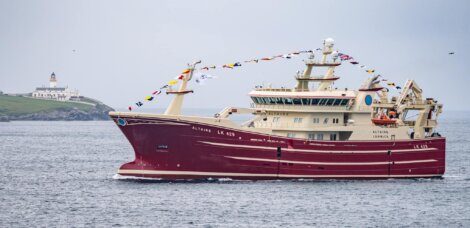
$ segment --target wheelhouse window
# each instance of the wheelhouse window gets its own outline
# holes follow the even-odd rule
[[[327,99],[326,106],[332,106],[335,100],[336,99]]]
[[[293,105],[314,106],[346,106],[350,100],[350,99],[323,98],[298,98],[278,97],[251,97],[254,103],[259,104],[270,104],[275,105],[273,104],[284,105]]]
[[[336,99],[333,104],[333,106],[337,106],[340,105],[343,99]]]
[[[287,137],[292,138],[293,138],[297,135],[294,133],[287,133]]]
[[[321,99],[312,99],[311,105],[318,105],[320,100]]]
[[[305,105],[310,105],[311,101],[311,99],[304,98],[300,99],[302,100],[302,104]]]
[[[319,119],[320,118],[317,117],[313,118],[313,122],[314,124],[318,124],[319,123]]]
[[[293,100],[290,98],[282,98],[284,99],[284,103],[287,104],[293,104]]]
[[[302,105],[301,99],[299,98],[294,98],[293,100],[293,104],[296,105]]]

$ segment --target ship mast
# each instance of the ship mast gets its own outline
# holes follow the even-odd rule
[[[333,53],[334,40],[330,38],[324,40],[322,52],[322,57],[320,62],[316,62],[314,59],[314,54],[312,53],[308,60],[304,61],[307,67],[303,73],[296,76],[296,80],[298,81],[296,89],[298,91],[310,91],[309,86],[309,82],[318,82],[320,83],[317,89],[320,91],[328,89],[335,80],[340,79],[334,76],[334,71],[335,67],[340,65],[342,63],[335,62],[336,56],[333,57],[334,62],[327,62],[327,56]],[[322,76],[311,76],[313,66],[318,67],[328,67],[327,72]]]
[[[202,61],[198,61],[192,64],[188,64],[188,68],[189,72],[184,74],[183,75],[182,82],[178,90],[176,91],[170,90],[165,93],[170,94],[175,94],[175,96],[166,110],[164,114],[167,115],[181,115],[181,109],[183,102],[184,96],[188,93],[193,93],[193,90],[187,90],[187,84],[190,79],[191,81],[195,68],[195,66],[200,63]]]

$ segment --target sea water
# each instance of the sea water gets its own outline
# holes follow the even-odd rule
[[[0,123],[0,227],[67,227],[114,226],[133,227],[137,226],[152,227],[269,227],[278,226],[301,227],[378,227],[470,227],[470,112],[447,112],[441,118],[439,132],[447,138],[447,166],[444,178],[426,179],[355,180],[351,181],[332,180],[312,181],[301,180],[279,181],[233,181],[229,179],[218,179],[201,182],[163,182],[122,178],[115,174],[120,165],[133,159],[133,149],[112,121],[90,122],[16,122]]]

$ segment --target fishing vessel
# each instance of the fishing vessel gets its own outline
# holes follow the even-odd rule
[[[189,65],[189,70],[185,73],[179,88],[166,91],[174,97],[164,114],[156,114],[132,112],[110,112],[109,114],[133,147],[136,159],[122,165],[117,172],[121,175],[169,180],[220,178],[259,180],[264,179],[371,179],[441,177],[445,171],[445,155],[446,139],[436,132],[437,118],[442,111],[442,105],[432,98],[424,98],[422,90],[414,80],[408,80],[397,96],[389,96],[389,90],[382,86],[378,75],[371,76],[356,90],[334,88],[334,82],[340,79],[334,72],[342,63],[333,49],[334,43],[332,39],[325,39],[318,59],[313,55],[304,60],[306,68],[295,75],[296,86],[292,88],[257,87],[249,93],[252,103],[246,107],[228,107],[211,117],[187,116],[181,114],[184,97],[194,92],[187,87],[195,72],[197,63]],[[237,114],[250,114],[253,118],[240,125],[229,117]]]

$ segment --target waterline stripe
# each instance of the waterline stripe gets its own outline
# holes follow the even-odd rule
[[[245,173],[237,173],[215,172],[210,172],[188,171],[180,171],[158,170],[136,170],[120,169],[117,174],[157,175],[171,175],[194,176],[214,176],[237,177],[269,177],[302,178],[362,178],[370,178],[379,177],[383,178],[404,177],[438,177],[443,176],[438,174],[434,174],[396,175],[304,175],[282,174],[267,174]]]

